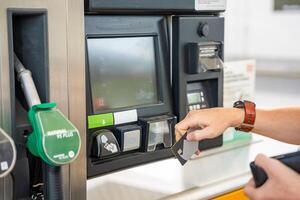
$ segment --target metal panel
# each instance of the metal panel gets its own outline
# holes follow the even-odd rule
[[[196,0],[163,0],[165,1],[157,0],[150,0],[152,1],[146,0],[111,0],[109,1],[105,0],[85,0],[86,6],[85,8],[87,12],[108,12],[106,11],[113,12],[138,12],[143,13],[147,12],[156,13],[168,13],[189,12],[189,13],[197,11],[216,13],[225,10],[226,6],[226,0],[216,0],[212,1]]]
[[[85,135],[85,87],[84,62],[83,21],[83,0],[43,0],[39,1],[35,0],[1,0],[0,5],[0,99],[0,124],[2,128],[11,134],[11,106],[10,91],[8,42],[6,8],[31,8],[48,9],[48,15],[49,69],[50,93],[50,100],[57,102],[59,108],[77,126],[83,136]],[[83,141],[80,155],[75,163],[70,166],[65,166],[63,170],[63,175],[64,199],[86,199],[86,183],[85,138],[86,137],[82,137]],[[7,193],[2,180],[0,180],[0,199],[10,199],[5,194]]]
[[[2,116],[3,114],[3,106],[2,95],[3,91],[2,86],[3,85],[2,81],[1,81],[3,77],[2,74],[2,68],[3,68],[1,64],[2,58],[2,49],[0,45],[0,125],[2,128],[3,126]],[[4,186],[4,178],[0,178],[0,200],[4,200],[5,199]],[[2,37],[1,30],[6,30],[1,28],[3,27],[0,27],[0,43],[1,45],[1,39]],[[1,20],[1,16],[0,18],[0,24],[2,24]],[[1,15],[1,12],[0,14]]]
[[[59,0],[52,0],[53,3],[48,2],[48,30],[49,30],[48,34],[49,60],[49,75],[50,101],[57,102],[59,109],[68,117],[68,90],[67,86],[68,82],[67,65],[67,42],[66,40],[67,30],[66,26],[67,22],[67,15],[66,2]],[[64,166],[62,171],[63,175],[63,191],[69,191],[69,166]],[[70,199],[70,192],[64,192],[64,199]]]
[[[79,156],[75,162],[71,164],[70,169],[70,179],[71,199],[78,200],[86,199],[86,171],[86,117],[85,84],[85,61],[84,54],[85,56],[84,29],[84,1],[75,0],[68,0],[68,27],[67,25],[68,32],[67,36],[68,48],[68,68],[69,110],[69,117],[72,122],[76,125],[79,130],[81,134],[82,145],[81,150]]]

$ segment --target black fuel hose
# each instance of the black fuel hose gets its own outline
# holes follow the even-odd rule
[[[44,175],[44,194],[45,200],[63,200],[63,194],[62,175],[62,168],[60,167],[54,167],[49,165],[45,163],[43,163],[43,165],[44,171],[43,169]]]

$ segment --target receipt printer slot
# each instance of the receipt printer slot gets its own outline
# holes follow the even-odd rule
[[[187,44],[187,73],[190,74],[197,74],[202,72],[218,70],[222,68],[223,68],[223,63],[220,57],[222,44],[218,42],[205,42],[201,43],[191,43]]]

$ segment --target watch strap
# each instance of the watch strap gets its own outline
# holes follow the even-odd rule
[[[248,101],[244,100],[246,101],[239,101],[234,104],[235,109],[236,108],[239,108],[244,109],[245,113],[244,111],[245,114],[243,123],[238,127],[236,127],[236,130],[247,132],[250,132],[254,127],[254,125],[256,117],[256,107],[255,103],[251,102],[252,101]]]

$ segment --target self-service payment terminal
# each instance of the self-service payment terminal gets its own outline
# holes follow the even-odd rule
[[[185,1],[176,0],[154,1],[143,0],[139,1],[101,0],[86,0],[85,6],[86,59],[87,111],[87,158],[88,178],[117,170],[173,156],[169,148],[174,144],[174,127],[178,119],[182,119],[190,110],[222,106],[222,79],[223,34],[224,28],[223,19],[217,14],[225,9],[225,0],[220,0],[209,3],[191,0]],[[200,144],[201,149],[222,145],[222,137]]]
[[[171,156],[169,148],[172,146],[174,137],[174,126],[177,118],[173,115],[171,100],[171,90],[169,76],[169,45],[166,39],[167,33],[167,21],[162,16],[107,16],[87,15],[85,19],[87,60],[86,69],[87,79],[87,125],[88,131],[87,135],[88,177],[113,171],[118,169],[164,158]]]

